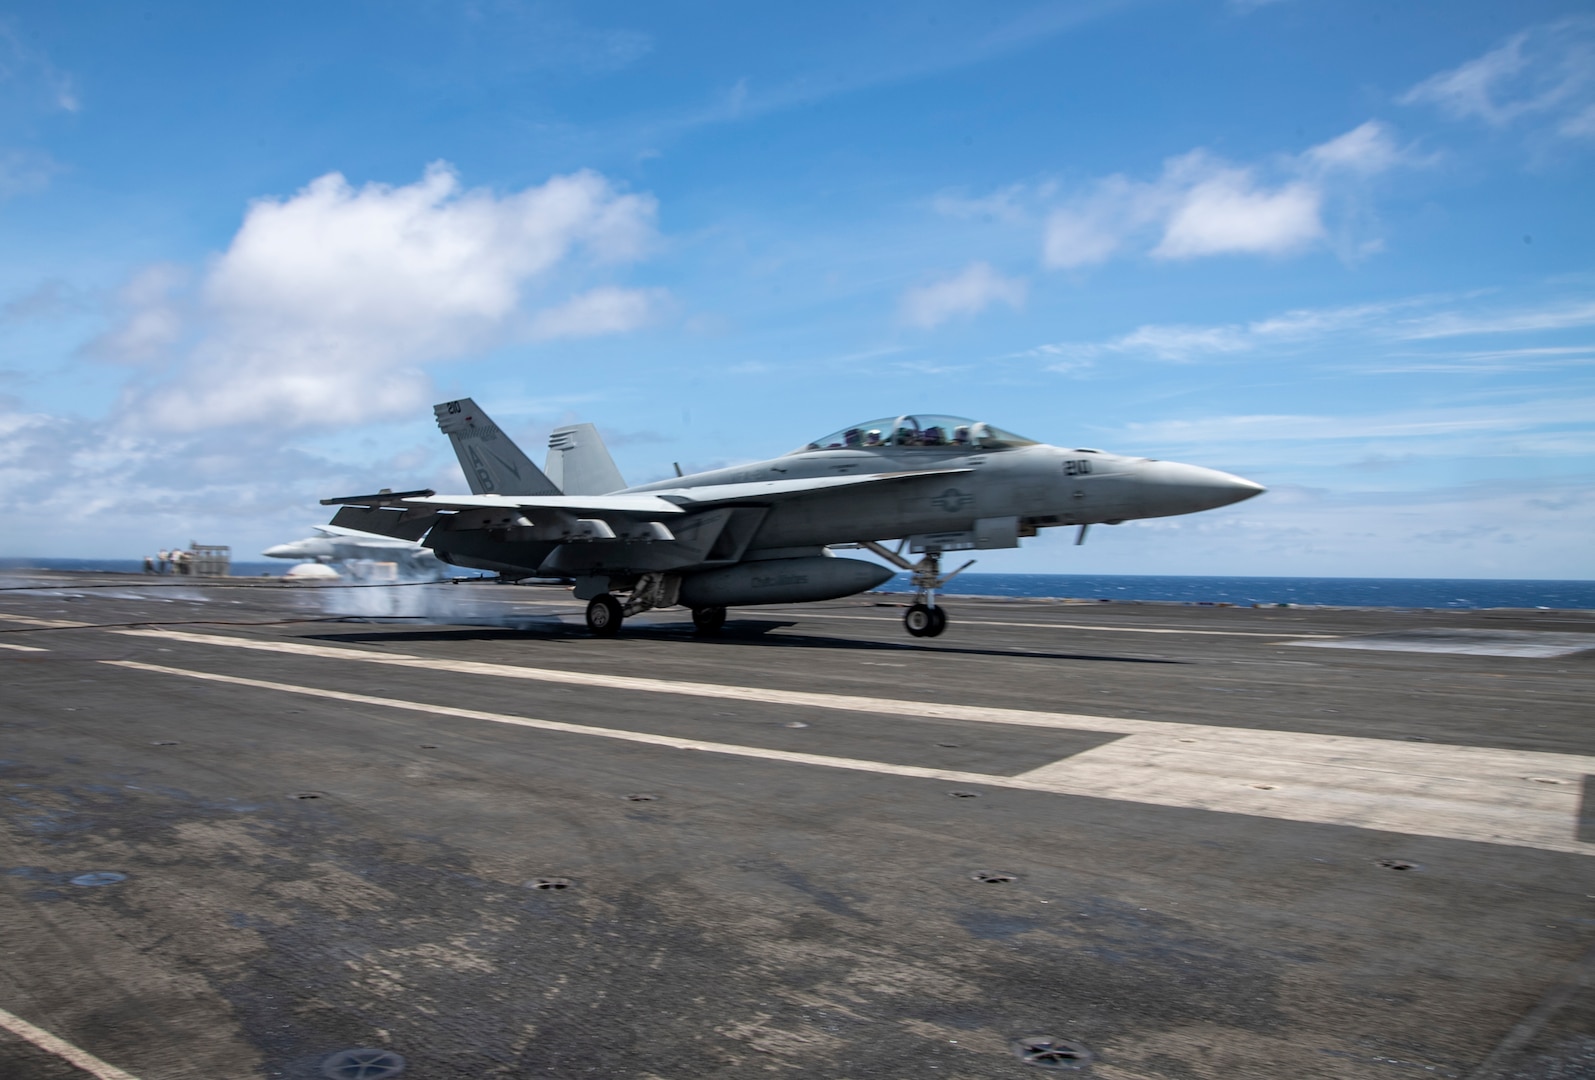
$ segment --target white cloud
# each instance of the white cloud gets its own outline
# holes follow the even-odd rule
[[[0,22],[0,83],[13,82],[17,89],[6,96],[46,109],[75,113],[81,110],[82,104],[71,75],[57,69],[45,53],[25,43],[10,25]]]
[[[1370,120],[1342,135],[1309,149],[1303,156],[1304,160],[1322,170],[1344,170],[1363,175],[1371,175],[1386,171],[1402,163],[1408,157],[1397,145],[1391,129],[1387,125],[1375,120]]]
[[[994,303],[1004,303],[1016,309],[1023,306],[1028,288],[1024,279],[1003,277],[985,262],[973,262],[955,277],[906,291],[901,300],[902,320],[915,327],[932,328],[958,316],[974,316]]]
[[[1237,415],[1126,424],[1124,429],[1132,438],[1165,446],[1210,446],[1224,443],[1353,441],[1375,438],[1414,438],[1444,435],[1512,432],[1565,424],[1584,424],[1595,412],[1595,398],[1554,398],[1512,406],[1495,404],[1356,415]]]
[[[1253,254],[1282,255],[1301,250],[1325,235],[1320,216],[1321,194],[1317,188],[1299,180],[1270,191],[1259,187],[1250,170],[1211,167],[1204,161],[1195,161],[1175,171],[1204,174],[1184,192],[1166,224],[1162,241],[1150,252],[1154,258],[1181,259],[1220,254]]]
[[[21,195],[36,193],[48,187],[53,177],[63,171],[63,167],[48,154],[40,151],[20,150],[0,150],[0,201]]]
[[[1583,111],[1591,106],[1590,96],[1595,90],[1595,19],[1579,17],[1538,25],[1519,32],[1485,54],[1420,82],[1398,99],[1402,105],[1430,104],[1454,119],[1476,119],[1494,127],[1505,127],[1533,114],[1574,114],[1561,125],[1565,134],[1580,134]]]
[[[1382,302],[1317,309],[1296,309],[1252,321],[1211,325],[1149,324],[1101,341],[1049,343],[1015,355],[1051,361],[1050,370],[1069,371],[1107,357],[1141,357],[1163,361],[1186,362],[1228,355],[1263,354],[1274,358],[1336,342],[1356,357],[1355,366],[1369,372],[1423,371],[1444,372],[1544,369],[1584,365],[1595,351],[1595,344],[1528,344],[1463,352],[1422,352],[1426,342],[1478,336],[1544,334],[1595,327],[1595,302],[1584,300],[1563,301],[1531,308],[1480,308],[1478,294],[1420,296]]]
[[[1072,199],[1049,216],[1043,238],[1043,263],[1051,268],[1071,269],[1103,262],[1115,254],[1130,238],[1165,212],[1172,195],[1161,186],[1137,182],[1115,174],[1098,181],[1089,192]]]
[[[118,292],[117,303],[123,314],[113,329],[89,344],[87,351],[92,355],[115,362],[139,365],[161,365],[170,360],[172,348],[178,343],[184,333],[184,323],[175,294],[187,283],[188,275],[184,268],[171,264],[162,263],[144,267]]]
[[[1053,370],[1072,370],[1083,362],[1114,355],[1144,356],[1163,361],[1186,362],[1214,355],[1247,353],[1262,347],[1276,347],[1369,328],[1395,311],[1428,301],[1421,299],[1323,309],[1298,309],[1248,323],[1236,323],[1205,326],[1182,324],[1146,324],[1122,335],[1098,342],[1057,343],[1040,346],[1021,355],[1062,359],[1066,366],[1049,368]]]
[[[585,337],[626,332],[640,328],[652,320],[667,296],[663,290],[600,287],[574,297],[565,303],[539,312],[532,319],[531,336],[538,339]]]
[[[420,368],[510,340],[620,332],[641,325],[662,294],[603,285],[569,297],[568,284],[642,257],[654,241],[655,201],[650,196],[620,193],[603,177],[588,171],[504,195],[463,188],[452,168],[438,162],[416,184],[352,186],[338,173],[320,177],[289,199],[261,199],[250,207],[230,246],[213,263],[184,310],[158,275],[129,288],[147,290],[133,299],[129,316],[98,343],[102,352],[145,363],[182,340],[193,340],[175,359],[179,371],[167,384],[132,392],[123,405],[142,424],[179,432],[246,423],[273,427],[343,425],[404,413],[425,404],[428,381]],[[566,291],[540,311],[527,311],[531,298]]]
[[[972,198],[956,194],[944,193],[935,197],[931,203],[935,211],[945,216],[960,219],[979,219],[1013,224],[1027,222],[1031,216],[1029,205],[1035,194],[1025,185],[1013,184],[985,196]],[[1051,188],[1043,188],[1043,194]]]
[[[1263,166],[1239,166],[1199,149],[1167,160],[1158,179],[1143,182],[1119,174],[1103,178],[1054,207],[1047,219],[1043,240],[1043,264],[1056,269],[1074,269],[1100,263],[1123,253],[1142,251],[1157,259],[1179,260],[1220,255],[1286,256],[1327,242],[1329,234],[1324,221],[1326,205],[1353,200],[1358,183],[1416,159],[1398,145],[1392,130],[1380,121],[1370,121],[1297,155],[1285,156]],[[1379,249],[1377,238],[1335,245],[1362,255]]]
[[[1557,126],[1558,133],[1570,138],[1595,138],[1595,104],[1591,104],[1569,117]]]
[[[1507,333],[1542,332],[1595,326],[1595,302],[1579,301],[1536,308],[1490,313],[1467,312],[1444,312],[1409,321],[1395,330],[1395,336],[1404,340],[1418,340],[1464,336]]]

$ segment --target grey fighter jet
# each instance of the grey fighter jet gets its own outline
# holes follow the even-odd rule
[[[446,568],[429,549],[412,541],[331,525],[313,526],[317,535],[269,547],[261,553],[267,557],[349,566],[392,563],[398,576],[408,580],[436,580],[447,576]]]
[[[863,549],[910,573],[915,596],[903,619],[910,635],[934,638],[948,625],[936,595],[966,564],[944,575],[940,559],[949,552],[1011,548],[1046,527],[1077,526],[1081,543],[1088,525],[1191,513],[1237,503],[1265,490],[1248,479],[1197,466],[1043,444],[980,421],[945,415],[908,414],[851,425],[773,459],[627,487],[592,425],[574,425],[553,432],[546,469],[541,471],[468,397],[435,406],[438,422],[453,444],[473,493],[453,496],[420,489],[322,500],[341,507],[332,524],[419,542],[447,563],[519,577],[572,578],[577,598],[587,600],[586,623],[595,636],[613,636],[627,616],[655,608],[687,606],[700,633],[718,632],[730,607],[828,600],[863,592],[883,584],[895,571],[876,562],[835,556],[834,547]]]

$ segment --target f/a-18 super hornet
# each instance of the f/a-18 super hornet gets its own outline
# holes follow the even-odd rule
[[[1192,465],[1040,444],[985,422],[945,415],[908,414],[850,425],[774,459],[627,487],[592,424],[565,426],[552,433],[545,470],[539,470],[470,398],[437,404],[435,414],[458,456],[472,494],[442,496],[429,489],[325,499],[322,504],[341,506],[332,524],[419,542],[449,564],[497,572],[508,578],[559,577],[573,580],[575,597],[587,600],[586,623],[595,636],[613,636],[625,617],[654,608],[687,607],[699,632],[714,633],[724,624],[728,607],[831,600],[877,588],[899,569],[909,571],[915,595],[903,621],[913,636],[937,637],[948,623],[935,595],[964,566],[944,575],[940,559],[948,552],[1012,548],[1044,527],[1078,526],[1080,542],[1090,524],[1185,514],[1229,505],[1259,494],[1262,486],[1227,473]],[[834,555],[838,547],[868,550],[890,565]]]

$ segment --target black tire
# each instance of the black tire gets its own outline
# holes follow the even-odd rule
[[[933,636],[935,621],[934,610],[922,603],[917,603],[909,607],[904,616],[904,624],[909,634],[916,637]]]
[[[692,608],[692,617],[696,633],[704,635],[712,635],[718,633],[724,626],[727,616],[727,609],[722,606]]]
[[[621,604],[611,595],[606,593],[593,598],[589,603],[586,613],[586,623],[590,632],[596,637],[613,637],[619,632],[623,619],[623,610]]]
[[[936,637],[941,635],[946,629],[948,622],[948,616],[945,608],[939,607],[931,608],[932,621],[930,626],[924,634],[928,637]]]

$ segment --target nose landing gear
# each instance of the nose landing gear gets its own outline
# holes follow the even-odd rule
[[[904,615],[905,627],[910,635],[918,637],[937,637],[945,630],[948,619],[945,608],[924,603],[914,603]]]
[[[956,570],[944,576],[940,573],[940,551],[927,551],[917,563],[911,562],[898,553],[874,541],[866,541],[859,545],[903,569],[911,572],[911,583],[915,590],[915,603],[910,606],[904,617],[904,625],[909,634],[916,637],[937,637],[945,631],[948,621],[947,612],[936,603],[935,593],[942,588],[955,576],[975,563],[970,559]]]

